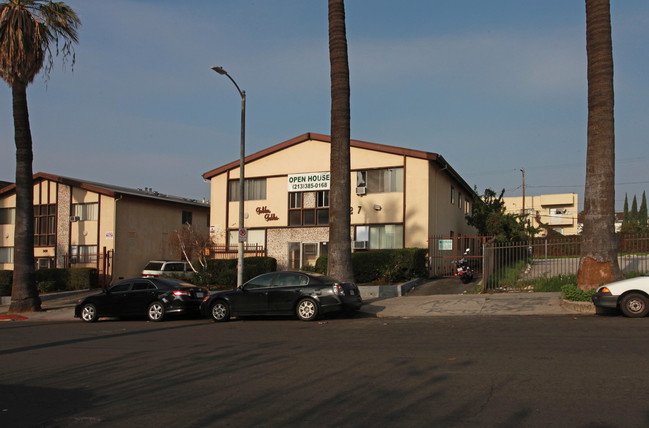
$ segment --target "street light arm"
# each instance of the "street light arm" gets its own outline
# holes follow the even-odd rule
[[[210,68],[219,74],[227,76],[232,82],[235,86],[239,93],[241,97],[241,98],[245,100],[246,94],[245,96],[245,91],[242,91],[236,82],[222,67],[218,66],[214,66]]]

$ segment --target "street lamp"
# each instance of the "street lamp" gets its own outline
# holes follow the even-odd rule
[[[239,208],[239,231],[237,276],[237,286],[241,286],[243,282],[244,246],[242,236],[247,236],[244,227],[244,207],[245,191],[244,180],[245,176],[244,172],[245,156],[245,112],[246,96],[245,91],[241,90],[233,78],[220,66],[211,67],[214,71],[229,78],[235,86],[241,97],[241,130],[240,153]]]

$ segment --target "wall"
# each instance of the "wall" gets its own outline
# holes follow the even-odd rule
[[[174,233],[182,228],[182,210],[193,212],[192,226],[197,233],[207,234],[208,230],[207,224],[208,208],[202,208],[191,205],[160,202],[154,200],[128,197],[126,196],[116,202],[116,228],[114,236],[115,250],[113,268],[113,278],[116,279],[140,276],[143,268],[149,260],[160,259],[180,259],[181,254],[170,244]]]

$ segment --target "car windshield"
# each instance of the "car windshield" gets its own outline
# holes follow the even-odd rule
[[[145,266],[144,270],[153,270],[158,271],[162,269],[163,262],[150,262]]]

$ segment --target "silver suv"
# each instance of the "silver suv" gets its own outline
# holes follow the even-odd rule
[[[188,278],[193,272],[188,263],[183,261],[159,260],[152,260],[145,266],[142,272],[142,277],[153,277],[166,276],[181,275]]]

